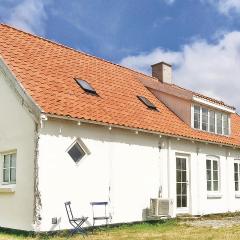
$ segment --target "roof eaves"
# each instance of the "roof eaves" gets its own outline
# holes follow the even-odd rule
[[[0,54],[0,68],[6,77],[10,82],[10,83],[16,92],[24,101],[24,102],[34,115],[36,121],[39,121],[39,118],[41,114],[41,112],[45,112],[41,108],[33,99],[20,82],[12,71],[4,60],[2,56]]]
[[[67,120],[85,123],[93,124],[97,125],[110,127],[114,127],[122,129],[130,130],[135,131],[141,131],[139,132],[154,134],[163,136],[167,137],[171,137],[195,142],[195,141],[201,143],[210,143],[216,145],[224,146],[233,148],[237,148],[240,149],[240,145],[234,144],[229,144],[222,142],[212,141],[208,140],[204,140],[197,138],[189,137],[181,135],[174,134],[161,132],[149,130],[148,129],[129,127],[124,125],[120,125],[103,122],[99,121],[95,121],[81,118],[76,118],[69,116],[46,113],[43,114],[48,118],[53,118],[58,119]]]

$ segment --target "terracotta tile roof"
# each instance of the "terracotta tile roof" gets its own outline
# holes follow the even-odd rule
[[[205,141],[209,141],[223,144],[236,145],[240,146],[240,137],[238,133],[240,129],[239,116],[233,115],[233,135],[230,137],[226,137],[195,130],[191,128],[181,120],[151,93],[139,80],[139,78],[148,79],[153,79],[153,78],[126,68],[69,48],[15,29],[1,23],[0,28],[0,55],[30,96],[41,108],[44,113],[60,116],[68,116],[74,118],[95,121],[102,123],[115,125],[144,130]],[[77,77],[87,81],[95,88],[99,96],[93,96],[86,93],[77,85],[73,77]],[[150,110],[137,98],[137,94],[147,97],[158,108],[159,112]]]
[[[152,77],[151,79],[143,80],[145,79],[140,79],[143,83],[146,86],[153,89],[159,89],[163,90],[163,88],[168,89],[169,92],[174,92],[175,94],[179,92],[181,93],[179,94],[184,94],[183,98],[192,98],[193,96],[197,96],[201,98],[203,98],[211,102],[216,103],[216,104],[225,106],[233,110],[236,108],[227,104],[222,101],[212,98],[196,92],[190,90],[174,84],[164,83],[159,82],[157,79]]]

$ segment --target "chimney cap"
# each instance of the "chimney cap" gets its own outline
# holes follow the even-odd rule
[[[151,67],[158,65],[166,65],[170,67],[172,67],[172,65],[163,61],[156,63],[151,65]]]

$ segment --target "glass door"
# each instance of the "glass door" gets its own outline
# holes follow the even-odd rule
[[[178,210],[182,210],[184,212],[188,212],[188,205],[189,207],[188,198],[188,158],[186,157],[176,157],[176,198],[177,208]]]

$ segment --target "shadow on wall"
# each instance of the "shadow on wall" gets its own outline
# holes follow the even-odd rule
[[[158,135],[154,135],[149,133],[145,133],[137,132],[133,130],[116,128],[112,127],[110,131],[107,126],[95,125],[96,124],[83,123],[79,126],[76,121],[64,120],[52,119],[47,121],[47,125],[46,122],[41,130],[42,135],[49,135],[57,137],[77,137],[96,140],[104,142],[115,142],[127,144],[132,145],[136,145],[150,147],[157,147],[158,142],[159,138]]]

